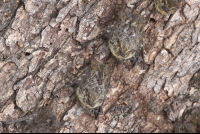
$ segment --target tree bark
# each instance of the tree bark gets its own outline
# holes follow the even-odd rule
[[[200,14],[200,0],[186,0],[174,14],[170,15],[163,15],[155,9],[154,2],[149,0],[62,0],[58,1],[54,0],[4,0],[0,2],[0,132],[198,132],[200,124],[200,81]],[[121,62],[114,57],[110,51],[108,45],[109,36],[105,36],[107,27],[119,18],[127,15],[131,15],[134,11],[146,18],[147,22],[145,26],[145,43],[143,60],[146,65],[146,69],[142,69],[142,64],[137,62],[133,64]],[[103,114],[97,118],[91,113],[84,109],[76,97],[74,84],[83,70],[91,65],[91,61],[94,57],[105,63],[113,66],[107,95],[103,105]]]

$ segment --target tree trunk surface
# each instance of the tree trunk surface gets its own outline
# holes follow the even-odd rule
[[[200,26],[200,0],[185,0],[174,14],[162,15],[156,8],[153,0],[37,0],[0,0],[0,132],[98,132],[200,132],[200,126]],[[133,58],[139,58],[144,62],[124,62],[118,59],[111,53],[109,45],[112,34],[108,32],[109,27],[116,23],[121,24],[120,19],[126,23],[138,21],[138,24],[144,24],[145,33],[145,37],[140,36],[136,39],[140,41],[145,39],[145,44],[143,54]],[[103,114],[96,115],[82,105],[76,93],[77,88],[81,88],[85,87],[84,78],[89,79],[82,76],[89,74],[98,67],[94,66],[93,62],[94,58],[101,62],[100,67],[106,67],[100,70],[100,74],[104,76],[107,66],[112,66],[111,71],[106,74],[110,80],[101,79],[97,82],[105,82],[109,83],[106,90],[107,94],[102,106],[103,110]],[[124,37],[126,28],[122,29],[115,27],[111,31],[119,29]],[[132,15],[136,13],[144,18],[142,21]],[[88,83],[93,86],[92,77]],[[127,55],[121,52],[122,58]],[[135,42],[128,42],[132,45]]]

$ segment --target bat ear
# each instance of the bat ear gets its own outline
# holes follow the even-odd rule
[[[101,116],[103,113],[102,105],[98,107],[97,107],[94,112],[95,116],[95,119],[98,119],[100,114]]]

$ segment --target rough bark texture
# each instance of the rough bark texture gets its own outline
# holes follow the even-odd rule
[[[179,9],[172,15],[163,15],[156,10],[153,1],[147,0],[39,0],[0,0],[0,122],[0,132],[200,132],[200,35],[200,0],[186,0]],[[118,61],[111,53],[108,46],[108,39],[105,39],[104,32],[105,28],[119,17],[122,17],[125,13],[129,15],[133,12],[137,12],[148,20],[146,26],[146,42],[144,58],[147,67],[143,70],[140,63],[129,64]],[[84,109],[77,100],[73,83],[82,71],[90,65],[91,61],[94,57],[109,64],[113,64],[113,70],[111,75],[108,93],[103,104],[103,114],[96,119],[93,114]],[[118,15],[123,11],[124,14]]]

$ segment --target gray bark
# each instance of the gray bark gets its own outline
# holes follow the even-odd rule
[[[200,124],[200,81],[200,42],[200,0],[185,0],[186,3],[181,6],[172,16],[168,15],[163,15],[156,10],[152,1],[145,0],[48,0],[4,0],[0,2],[0,132],[198,132]],[[111,53],[108,46],[108,41],[104,37],[104,29],[119,17],[117,14],[123,11],[126,15],[126,12],[136,12],[149,19],[146,25],[146,35],[144,59],[146,66],[145,70],[141,68],[141,63],[129,64],[118,61]],[[90,61],[95,57],[101,61],[115,61],[107,63],[114,65],[110,80],[109,89],[103,104],[103,114],[96,119],[93,114],[84,109],[77,100],[73,84],[73,80],[77,79],[80,73],[92,63]],[[123,5],[127,9],[120,9]]]

